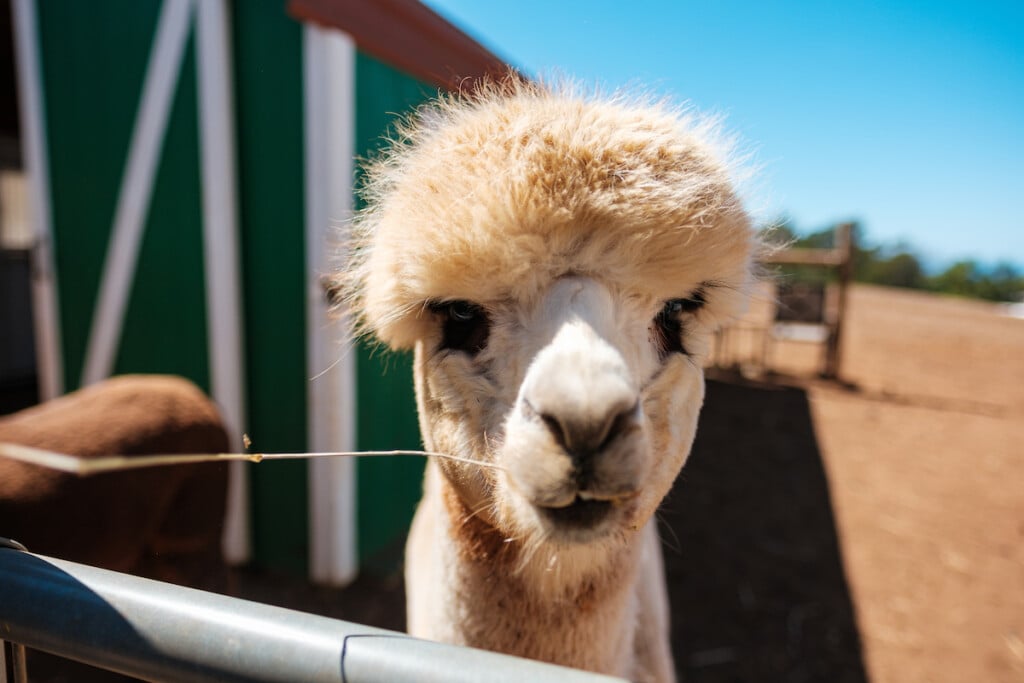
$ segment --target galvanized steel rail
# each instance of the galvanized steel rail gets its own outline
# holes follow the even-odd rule
[[[148,680],[183,682],[229,681],[354,683],[453,682],[474,681],[558,683],[609,683],[617,679],[479,650],[418,640],[402,634],[177,586],[7,548],[0,548],[0,639]]]

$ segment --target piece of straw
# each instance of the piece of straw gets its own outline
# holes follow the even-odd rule
[[[297,453],[228,453],[206,454],[162,454],[129,456],[113,455],[86,458],[17,444],[0,442],[0,456],[51,469],[70,473],[80,476],[150,467],[213,462],[248,461],[256,463],[267,460],[301,459],[327,457],[406,456],[438,457],[485,467],[502,469],[493,463],[478,461],[448,454],[411,450]]]

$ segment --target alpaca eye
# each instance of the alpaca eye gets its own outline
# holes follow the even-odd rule
[[[686,298],[679,298],[666,301],[662,309],[654,319],[655,340],[662,358],[674,353],[689,354],[683,343],[686,317],[703,307],[706,302],[703,291],[698,289]]]
[[[472,355],[476,355],[485,348],[488,340],[490,323],[488,316],[480,306],[467,301],[459,300],[434,304],[430,307],[442,317],[442,340],[439,348],[458,351]]]
[[[447,313],[451,321],[459,323],[469,323],[480,314],[479,307],[464,301],[455,301],[447,305]]]

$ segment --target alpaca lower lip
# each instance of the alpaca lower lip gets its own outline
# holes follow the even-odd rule
[[[606,518],[611,511],[613,506],[610,501],[590,499],[586,500],[578,496],[567,506],[555,508],[551,507],[544,507],[540,508],[548,519],[560,526],[571,528],[581,529],[593,527]]]

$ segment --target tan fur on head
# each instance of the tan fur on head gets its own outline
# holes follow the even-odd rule
[[[729,145],[713,121],[644,99],[620,96],[605,100],[586,96],[571,86],[550,87],[516,80],[483,87],[468,97],[446,96],[423,108],[404,126],[390,150],[368,168],[363,194],[370,207],[355,222],[348,282],[349,304],[364,326],[392,347],[409,348],[420,335],[419,314],[427,300],[468,298],[480,303],[530,299],[548,282],[564,274],[595,275],[666,298],[690,291],[706,280],[723,286],[717,296],[747,288],[751,253],[734,247],[749,240],[749,220],[732,189]]]
[[[647,681],[672,681],[663,572],[653,515],[689,454],[704,393],[702,364],[713,328],[742,307],[750,282],[755,239],[733,187],[727,148],[712,122],[642,98],[589,96],[572,87],[511,82],[487,86],[468,97],[446,97],[418,111],[386,153],[369,168],[364,194],[368,207],[354,223],[353,260],[346,273],[349,302],[363,328],[394,348],[415,348],[414,376],[421,431],[428,450],[462,458],[431,462],[407,547],[406,564],[409,628],[414,635],[476,646]]]

